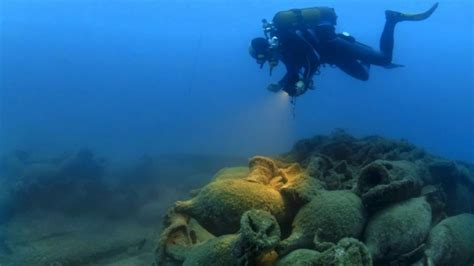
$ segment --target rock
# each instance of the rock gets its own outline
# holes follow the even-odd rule
[[[12,205],[9,207],[17,212],[26,212],[37,209],[56,210],[63,212],[70,213],[91,211],[99,209],[103,207],[104,199],[109,191],[103,179],[105,164],[104,160],[96,157],[90,150],[82,150],[73,155],[63,156],[57,159],[25,160],[22,168],[17,173],[14,180],[9,181],[10,201]]]

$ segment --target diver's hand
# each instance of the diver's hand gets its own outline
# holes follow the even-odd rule
[[[273,83],[269,85],[268,84],[267,90],[273,92],[277,92],[281,90],[282,88],[283,87],[279,84],[277,83]]]

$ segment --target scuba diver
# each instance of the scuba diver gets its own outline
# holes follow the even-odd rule
[[[270,84],[267,89],[274,92],[282,90],[294,97],[302,95],[309,89],[313,89],[312,75],[319,73],[320,66],[327,64],[338,67],[344,72],[357,79],[365,81],[369,78],[370,65],[375,65],[387,68],[393,68],[403,66],[392,63],[395,27],[399,22],[408,21],[420,21],[429,18],[438,7],[438,2],[427,11],[417,14],[407,14],[389,10],[385,12],[386,20],[380,41],[380,50],[378,51],[365,44],[359,42],[353,37],[346,33],[336,33],[337,16],[333,8],[325,7],[304,8],[278,12],[274,17],[272,21],[262,20],[265,38],[256,38],[252,40],[249,49],[250,54],[262,68],[267,61],[269,63],[271,76],[273,68],[277,66],[279,61],[283,62],[287,71],[283,78],[278,83]]]

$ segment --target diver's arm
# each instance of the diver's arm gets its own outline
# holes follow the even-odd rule
[[[278,83],[278,89],[283,91],[287,93],[291,96],[295,96],[297,92],[295,84],[300,80],[299,69],[296,65],[287,61],[283,61],[286,67],[287,72],[286,73],[283,77]]]
[[[304,70],[303,74],[303,78],[305,81],[308,80],[312,79],[313,76],[317,71],[319,67],[320,63],[319,57],[315,52],[311,51],[310,51],[307,56],[306,59],[306,63],[303,68]]]
[[[274,83],[270,84],[266,89],[273,92],[277,92],[281,90],[288,92],[293,90],[294,84],[299,81],[299,70],[295,65],[290,58],[283,58],[282,61],[285,66],[286,70],[286,72],[284,76],[277,82],[279,83]]]
[[[294,85],[299,79],[299,70],[291,60],[287,61],[288,60],[284,60],[283,62],[286,68],[286,72],[282,79],[277,83],[283,88],[285,88],[289,86],[294,86]]]
[[[314,84],[312,79],[315,73],[319,70],[320,64],[320,56],[316,49],[316,47],[305,39],[303,39],[300,46],[301,51],[304,51],[304,58],[302,58],[303,63],[302,66],[303,71],[301,79],[301,82],[298,82],[299,85],[297,87],[304,93],[308,89],[312,89]]]
[[[313,49],[317,50],[320,45],[320,41],[318,37],[314,30],[307,29],[305,30],[300,32],[299,36],[309,44]]]
[[[281,62],[285,65],[286,72],[282,79],[278,83],[283,89],[289,86],[293,86],[299,79],[299,74],[302,66],[301,61],[302,56],[300,50],[302,46],[302,42],[298,36],[294,33],[280,33],[280,41],[284,44],[283,48],[280,52],[280,58]]]

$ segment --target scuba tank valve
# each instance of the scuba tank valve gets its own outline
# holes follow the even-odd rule
[[[265,36],[268,42],[269,48],[269,56],[268,61],[270,69],[270,77],[272,74],[272,72],[274,68],[278,65],[279,58],[278,57],[278,51],[280,44],[279,38],[275,35],[276,31],[273,22],[270,22],[265,19],[262,19],[262,25],[264,33]],[[260,66],[263,67],[263,64]]]
[[[274,28],[273,22],[269,22],[265,19],[262,19],[262,25],[265,37],[268,39],[269,39],[273,36],[275,31],[275,26]]]
[[[269,62],[270,70],[269,74],[272,75],[273,70],[278,64],[279,59],[278,58],[278,49],[280,44],[279,40],[277,36],[272,36],[268,41],[269,45],[270,57],[268,61]]]

